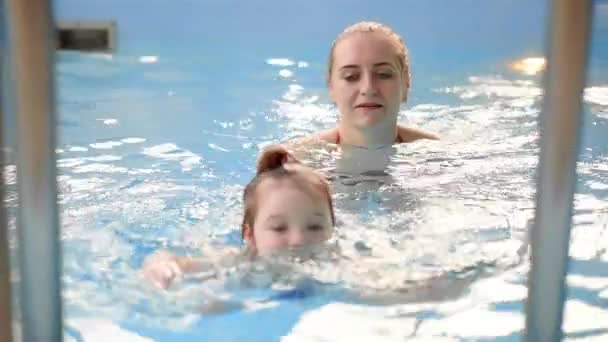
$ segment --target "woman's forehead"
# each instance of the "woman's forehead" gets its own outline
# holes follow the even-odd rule
[[[385,63],[395,66],[397,65],[397,49],[389,38],[385,34],[378,32],[356,32],[348,35],[339,41],[336,46],[334,52],[334,64],[338,69],[346,66],[373,65],[378,65]]]

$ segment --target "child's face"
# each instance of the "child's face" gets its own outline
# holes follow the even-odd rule
[[[259,255],[266,255],[278,250],[286,248],[291,249],[328,240],[333,232],[330,209],[327,198],[321,193],[312,189],[307,191],[288,180],[278,180],[268,179],[260,184],[256,193],[258,205],[254,229],[246,228],[245,238],[250,247],[254,248]]]

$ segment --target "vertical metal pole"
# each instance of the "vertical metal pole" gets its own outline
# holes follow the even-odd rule
[[[4,172],[6,166],[2,149],[0,152],[0,341],[12,341],[13,337],[12,326],[12,309],[11,282],[9,242],[8,237],[8,223],[5,209],[4,184],[5,175]],[[4,127],[4,110],[3,106],[4,88],[6,78],[4,73],[6,60],[5,55],[6,51],[5,47],[6,37],[6,21],[3,1],[0,1],[0,148],[3,148],[6,141]]]
[[[540,119],[541,139],[540,143],[541,147],[538,174],[535,223],[531,232],[532,255],[528,294],[525,338],[530,342],[560,341],[562,336],[561,328],[565,295],[565,277],[567,270],[573,195],[576,183],[576,165],[579,142],[579,130],[581,122],[581,97],[584,89],[591,17],[591,0],[553,0],[551,6],[551,19],[548,37],[548,68],[545,77],[545,89],[542,112]]]
[[[12,341],[12,316],[11,312],[12,306],[9,249],[7,216],[5,211],[4,182],[5,177],[4,173],[5,167],[3,154],[0,151],[0,243],[0,341]],[[2,97],[0,93],[0,147],[4,147],[3,120]],[[0,54],[0,83],[2,79],[1,67],[3,62]]]
[[[55,153],[55,127],[54,80],[53,76],[55,43],[50,4],[48,0],[7,0],[7,17],[9,24],[10,59],[13,69],[15,92],[14,106],[17,116],[17,167],[19,198],[18,226],[20,273],[20,296],[22,319],[23,341],[62,341],[62,321],[60,276],[61,266],[57,204]]]
[[[0,159],[0,166],[3,170],[0,170],[0,201],[2,201],[2,205],[0,205],[0,341],[12,341],[12,316],[11,312],[12,304],[11,290],[10,267],[8,237],[8,230],[7,219],[4,204],[3,184],[4,178],[4,164]],[[0,109],[0,139],[4,139],[1,133],[2,127],[2,112]]]

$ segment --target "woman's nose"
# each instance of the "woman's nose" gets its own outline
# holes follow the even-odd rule
[[[375,81],[372,74],[364,74],[362,78],[361,77],[360,87],[360,91],[361,95],[368,96],[373,96],[377,94],[377,89]]]

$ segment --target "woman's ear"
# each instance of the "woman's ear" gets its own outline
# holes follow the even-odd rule
[[[335,96],[334,82],[333,84],[332,79],[332,78],[330,75],[326,83],[328,91],[328,93],[331,99],[333,104],[336,105],[337,103]]]
[[[409,95],[410,88],[411,86],[410,82],[406,76],[406,71],[402,71],[402,80],[403,78],[401,93],[401,102],[403,103],[407,103]]]

